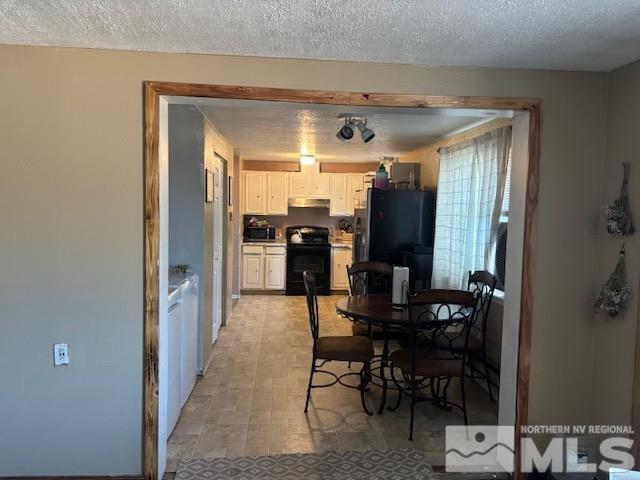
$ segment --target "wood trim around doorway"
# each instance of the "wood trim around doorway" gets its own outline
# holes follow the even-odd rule
[[[535,232],[538,198],[541,129],[541,98],[527,98],[450,96],[391,94],[249,87],[160,82],[144,82],[144,333],[143,473],[146,480],[157,480],[158,415],[159,263],[160,216],[159,203],[160,164],[159,153],[160,96],[200,97],[322,104],[422,108],[516,110],[530,112],[529,135],[529,156],[525,210],[518,363],[516,403],[516,432],[527,423],[532,320],[533,314],[533,288],[535,252]],[[516,461],[520,449],[516,441]],[[517,480],[520,476],[517,471],[514,476]]]

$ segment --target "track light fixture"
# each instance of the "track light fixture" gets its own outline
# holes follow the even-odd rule
[[[338,139],[339,139],[344,143],[352,139],[354,134],[355,129],[358,129],[363,142],[367,143],[375,137],[375,133],[371,129],[367,127],[367,118],[345,117],[345,124],[341,127],[336,135]]]

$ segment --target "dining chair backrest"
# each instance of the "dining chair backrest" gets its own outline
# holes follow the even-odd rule
[[[497,282],[497,277],[487,271],[476,271],[468,273],[468,284],[467,289],[475,296],[478,303],[476,308],[477,310],[476,318],[472,328],[481,332],[483,338],[486,334],[486,330],[489,318],[489,314],[495,289]]]
[[[356,262],[350,266],[347,266],[347,270],[350,290],[351,295],[385,293],[391,293],[393,268],[388,264],[383,262],[373,261],[367,261],[365,262]]]
[[[303,271],[303,278],[305,287],[308,310],[311,332],[314,342],[318,339],[319,331],[319,318],[318,311],[317,290],[315,277],[312,271]]]
[[[469,333],[472,325],[475,320],[477,303],[476,297],[471,292],[459,290],[431,289],[408,296],[409,328],[415,331],[423,331],[435,343],[446,346],[452,357],[458,358],[465,355],[468,349]],[[410,335],[411,340],[415,342],[416,335]]]

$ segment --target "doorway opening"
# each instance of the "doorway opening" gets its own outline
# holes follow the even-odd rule
[[[297,103],[304,102],[326,105],[393,107],[417,109],[433,109],[442,115],[451,110],[458,114],[463,110],[486,109],[513,111],[514,163],[512,174],[512,205],[509,223],[510,248],[507,261],[512,267],[511,294],[505,298],[504,314],[513,320],[502,336],[509,335],[512,341],[502,348],[503,361],[512,365],[512,371],[501,370],[500,402],[511,406],[505,413],[507,422],[517,427],[526,421],[529,340],[531,316],[531,294],[533,245],[532,240],[537,194],[537,167],[539,147],[539,99],[497,99],[461,97],[440,97],[399,95],[358,94],[293,90],[287,90],[148,83],[146,87],[146,198],[146,281],[147,299],[145,310],[146,341],[145,349],[155,353],[145,366],[145,412],[145,474],[152,478],[164,469],[157,463],[162,461],[162,453],[158,449],[158,433],[151,428],[158,420],[158,400],[149,389],[150,384],[157,385],[159,377],[162,392],[162,345],[155,340],[158,333],[162,336],[164,304],[161,294],[162,270],[155,270],[149,260],[159,258],[162,265],[162,194],[163,184],[162,163],[165,158],[163,143],[163,113],[171,103],[190,97],[226,98]],[[154,359],[159,354],[161,371],[159,376],[148,368],[158,365]],[[503,377],[511,380],[502,389]],[[149,321],[159,319],[159,333],[156,325]]]

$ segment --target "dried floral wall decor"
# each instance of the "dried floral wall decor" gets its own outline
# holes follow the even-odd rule
[[[624,161],[623,166],[623,180],[619,197],[612,203],[604,208],[604,214],[607,224],[607,229],[610,234],[617,235],[630,235],[634,233],[634,228],[631,215],[629,198],[628,193],[628,183],[630,171],[630,163]]]
[[[628,285],[625,261],[625,247],[623,245],[619,253],[619,257],[616,267],[603,287],[593,309],[595,313],[606,312],[609,317],[613,318],[619,315],[624,309],[631,292],[631,290]]]

